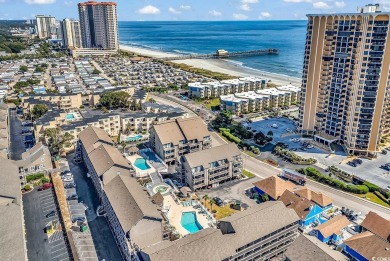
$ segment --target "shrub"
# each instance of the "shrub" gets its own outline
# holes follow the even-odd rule
[[[42,183],[50,183],[50,179],[46,177],[42,177],[41,179]]]
[[[379,187],[376,185],[367,181],[363,182],[363,185],[367,186],[370,192],[372,192],[379,191]]]
[[[378,191],[374,191],[374,194],[383,201],[389,204],[390,204],[390,200],[384,195]]]
[[[36,173],[38,174],[33,174],[26,176],[26,181],[29,182],[33,181],[34,180],[40,179],[44,177],[44,174],[42,173]]]
[[[212,213],[215,213],[213,214],[217,213],[217,210],[213,209],[215,210],[212,210]]]
[[[28,184],[27,183],[24,187],[24,190],[27,191],[31,190],[32,189],[30,185]]]

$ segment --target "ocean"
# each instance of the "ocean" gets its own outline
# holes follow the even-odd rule
[[[217,21],[207,22],[199,21],[195,22],[183,21],[145,22],[119,22],[119,39],[121,44],[158,50],[166,52],[187,54],[194,53],[213,53],[218,49],[224,49],[230,51],[240,51],[260,49],[275,48],[279,50],[279,55],[268,55],[249,57],[234,58],[229,60],[240,65],[263,71],[297,77],[301,77],[305,44],[306,30],[306,21]]]

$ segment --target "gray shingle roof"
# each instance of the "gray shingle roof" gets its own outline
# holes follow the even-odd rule
[[[10,161],[1,157],[0,158],[0,164],[1,168],[0,175],[0,249],[0,255],[2,260],[26,260],[26,248],[24,238],[23,219],[21,205],[21,197],[20,182],[18,168]]]
[[[107,133],[103,130],[99,128],[91,126],[89,126],[79,134],[79,138],[81,141],[87,153],[89,153],[96,148],[95,144],[98,142],[109,144],[113,145],[113,142]]]
[[[135,178],[121,174],[113,178],[104,188],[105,193],[124,231],[127,232],[131,229],[141,220],[145,217],[162,221],[162,217],[157,209],[157,206],[152,203],[151,200]],[[160,236],[161,234],[161,228],[160,230]]]
[[[235,231],[233,234],[222,234],[221,229],[211,228],[204,229],[195,234],[191,234],[181,239],[172,242],[164,241],[158,244],[145,248],[143,252],[148,255],[151,261],[160,261],[183,260],[189,261],[208,260],[222,260],[236,254],[237,249],[263,236],[271,233],[290,224],[297,222],[299,219],[294,210],[286,209],[282,202],[273,201],[260,204],[221,220],[223,222],[230,222]]]
[[[210,168],[209,163],[210,163],[225,159],[232,161],[234,156],[238,156],[242,153],[240,151],[234,143],[231,143],[215,147],[205,150],[203,150],[192,153],[187,154],[183,156],[188,163],[191,168],[196,167],[202,166],[205,168]]]

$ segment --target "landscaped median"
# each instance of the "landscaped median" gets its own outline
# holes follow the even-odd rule
[[[291,151],[290,151],[279,146],[276,146],[274,149],[275,154],[284,158],[288,160],[292,163],[294,164],[305,165],[311,165],[316,163],[317,161],[316,159],[310,158],[307,159],[300,156]]]
[[[322,173],[316,169],[312,167],[309,167],[296,170],[301,173],[306,175],[310,179],[317,181],[317,182],[325,184],[337,189],[345,191],[356,195],[361,198],[364,198],[371,201],[386,207],[390,208],[390,192],[386,192],[382,190],[376,185],[366,181],[362,182],[360,185],[356,185],[346,184],[345,182],[332,178],[328,175]]]

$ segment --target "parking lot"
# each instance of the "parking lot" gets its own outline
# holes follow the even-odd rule
[[[273,131],[273,139],[272,144],[282,142],[287,145],[289,150],[291,150],[305,158],[313,158],[317,160],[316,166],[323,169],[333,165],[342,170],[374,183],[383,188],[387,188],[390,183],[390,172],[380,167],[385,164],[390,163],[390,152],[387,155],[379,154],[377,158],[372,160],[361,157],[359,158],[363,163],[355,166],[347,164],[347,155],[340,149],[334,154],[330,154],[330,152],[315,146],[312,148],[302,148],[302,142],[306,140],[310,143],[312,141],[310,138],[306,139],[302,139],[299,134],[294,133],[296,128],[293,121],[285,118],[270,118],[246,124],[253,130],[260,131],[267,135],[268,131]],[[267,145],[260,151],[262,151],[261,155],[256,158],[263,160],[271,159],[277,163],[280,167],[291,168],[297,168],[303,166],[293,165],[279,157],[277,157],[271,153],[273,148],[272,145]]]
[[[211,198],[215,197],[219,197],[221,199],[226,203],[235,200],[239,200],[242,202],[242,206],[246,208],[252,206],[256,205],[256,201],[252,199],[245,195],[245,191],[253,186],[253,184],[261,179],[257,177],[246,179],[241,180],[237,180],[229,182],[223,184],[218,187],[195,193],[201,198],[206,194]]]
[[[70,213],[72,218],[76,218],[81,216],[85,216],[88,222],[88,231],[82,233],[77,231],[73,233],[77,249],[85,259],[92,260],[96,257],[93,253],[97,253],[98,260],[123,260],[118,249],[114,238],[109,227],[105,217],[96,215],[97,209],[100,204],[91,180],[87,176],[87,170],[83,164],[76,164],[73,160],[74,154],[67,157],[67,161],[61,161],[60,166],[61,170],[69,169],[73,175],[74,183],[76,184],[76,188],[66,189],[67,196],[77,194],[77,199],[71,200],[68,201]]]
[[[53,188],[46,189],[48,190],[38,191],[36,187],[32,192],[23,195],[25,221],[26,225],[26,235],[28,255],[28,259],[33,261],[50,260],[60,261],[65,260],[70,260],[68,251],[62,231],[56,231],[48,237],[48,234],[45,233],[45,228],[50,222],[55,221],[53,222],[59,221],[58,210],[55,201]],[[55,216],[46,216],[54,210]]]

